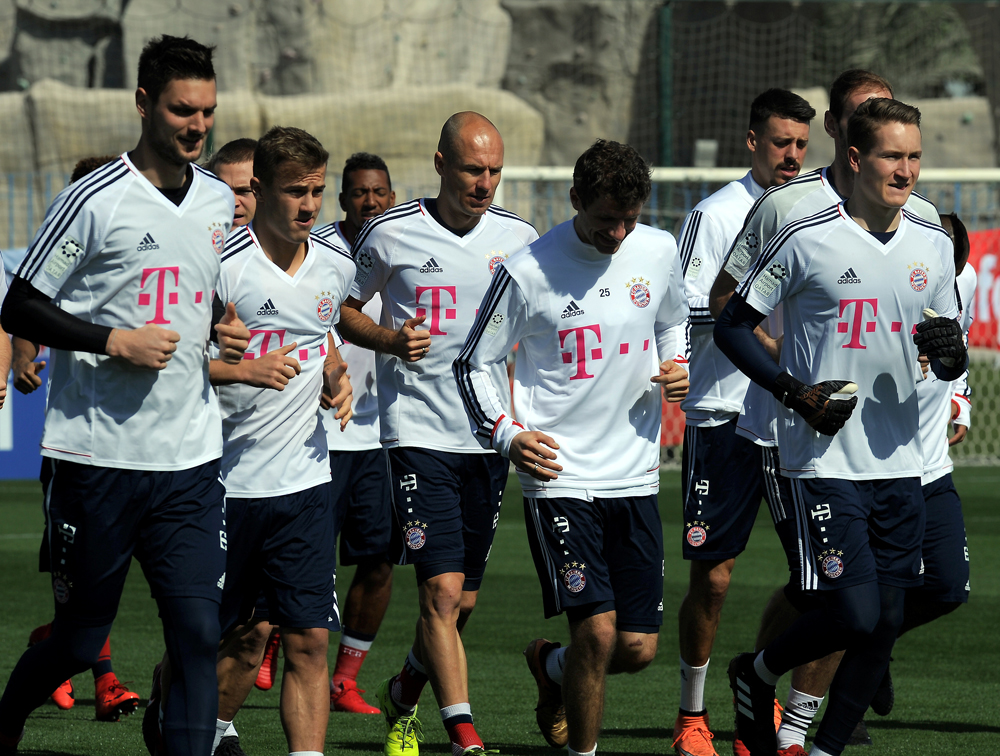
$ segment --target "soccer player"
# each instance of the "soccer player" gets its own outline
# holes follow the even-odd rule
[[[392,565],[390,561],[393,517],[386,454],[380,443],[374,351],[344,343],[339,353],[350,366],[355,386],[351,422],[342,433],[330,413],[324,413],[330,457],[341,565],[357,565],[341,611],[342,633],[330,686],[330,711],[372,714],[381,712],[363,699],[356,681],[362,665],[374,641],[386,611],[392,592]],[[318,230],[316,234],[347,252],[366,221],[381,215],[396,204],[388,168],[380,157],[367,153],[356,153],[347,160],[342,173],[342,190],[338,198],[346,218]],[[382,301],[376,292],[361,311],[374,320],[380,316]]]
[[[735,434],[737,422],[749,381],[715,346],[711,331],[715,323],[708,309],[708,295],[726,254],[742,228],[744,216],[769,187],[783,185],[798,175],[807,150],[810,125],[816,111],[801,97],[787,90],[771,89],[758,96],[751,105],[747,145],[751,152],[751,171],[699,203],[687,217],[679,237],[685,289],[691,310],[689,367],[691,388],[681,405],[687,418],[683,453],[684,557],[691,562],[689,587],[679,611],[681,700],[673,735],[673,747],[679,756],[716,756],[704,700],[704,687],[711,653],[736,557],[746,548],[762,497],[766,497],[776,526],[788,550],[795,547],[794,522],[789,530],[782,503],[791,499],[778,474],[771,451]],[[774,352],[774,344],[763,332],[757,332]]]
[[[109,636],[99,654],[97,663],[91,668],[95,684],[95,716],[97,720],[114,722],[134,712],[139,702],[138,694],[131,691],[117,679],[112,666]],[[14,355],[13,366],[15,387],[23,394],[29,394],[41,386],[41,378],[37,375],[46,365],[45,361],[34,362],[39,352],[39,345],[16,336],[13,340]],[[109,162],[119,160],[116,155],[82,158],[75,166],[70,178],[70,185]],[[66,680],[53,691],[51,698],[58,707],[64,710],[71,709],[75,703],[72,680]],[[29,646],[48,638],[52,631],[52,622],[34,629],[29,636]],[[52,572],[47,538],[43,538],[40,553],[40,564],[42,571]]]
[[[62,681],[94,665],[109,633],[133,554],[139,559],[160,611],[168,651],[176,666],[174,689],[164,713],[163,735],[170,754],[209,754],[216,710],[215,656],[219,633],[218,611],[225,568],[225,491],[219,479],[222,438],[217,399],[209,384],[208,344],[212,326],[212,295],[219,281],[219,252],[233,220],[233,195],[226,185],[192,163],[200,155],[216,109],[216,87],[210,49],[190,39],[165,36],[150,41],[140,55],[136,101],[142,132],[136,148],[65,189],[54,201],[17,274],[3,308],[3,323],[12,333],[53,349],[42,451],[56,615],[51,636],[27,650],[12,673],[0,702],[0,747],[13,753],[28,716]],[[231,306],[216,327],[222,358],[239,363],[247,333]]]
[[[799,176],[783,185],[769,189],[753,206],[709,293],[710,316],[717,318],[737,285],[765,245],[788,223],[834,206],[850,196],[854,183],[854,174],[848,161],[847,124],[858,106],[871,97],[892,97],[889,81],[868,71],[853,69],[844,72],[833,82],[830,92],[830,110],[824,114],[824,129],[835,142],[834,162],[826,168]],[[783,748],[802,748],[807,730],[821,703],[841,657],[838,651],[829,658],[808,664],[794,672],[779,731],[779,742]],[[788,583],[774,593],[763,613],[755,647],[761,649],[789,626],[807,605],[802,595],[802,584],[797,554],[786,554],[789,560],[790,574]],[[772,396],[758,385],[751,382],[744,399],[736,433],[770,449],[775,468],[780,466],[777,456],[776,425],[777,410]],[[936,224],[940,219],[933,204],[913,191],[906,203],[907,209]],[[763,324],[772,338],[779,339],[782,332],[782,310],[780,306]],[[786,529],[791,528],[796,516],[794,507],[785,505],[783,509]],[[746,753],[738,734],[733,749],[740,756]],[[855,277],[846,268],[838,278],[847,282]]]
[[[290,753],[312,756],[323,752],[329,710],[326,656],[329,632],[340,630],[335,595],[336,538],[326,435],[319,417],[321,395],[338,396],[336,418],[343,426],[350,418],[349,384],[337,387],[343,368],[331,334],[356,271],[350,255],[310,233],[323,203],[328,153],[315,138],[298,128],[274,127],[261,137],[254,152],[252,186],[256,200],[255,220],[229,237],[222,258],[220,296],[248,314],[245,322],[253,336],[243,361],[236,366],[213,360],[212,379],[219,387],[224,444],[221,472],[227,495],[228,560],[220,621],[226,634],[259,637],[258,660],[268,633],[254,633],[253,611],[262,590],[267,601],[268,621],[280,626],[285,660],[280,711]],[[252,687],[257,669],[223,652],[219,662],[219,720],[217,746]]]
[[[386,756],[416,756],[421,732],[415,709],[423,687],[429,678],[455,753],[475,753],[484,748],[472,722],[465,657],[460,633],[475,605],[494,534],[507,475],[507,462],[499,454],[482,448],[472,434],[452,374],[452,362],[461,349],[494,272],[503,260],[538,237],[533,228],[513,213],[491,206],[503,163],[503,140],[493,124],[479,113],[463,112],[451,116],[443,126],[433,165],[441,178],[439,196],[407,202],[366,223],[352,249],[359,270],[352,292],[343,309],[340,330],[347,341],[375,351],[381,442],[388,450],[394,511],[404,537],[403,561],[414,564],[419,588],[420,613],[414,644],[400,673],[379,685],[378,698],[387,723]],[[382,309],[378,325],[360,310],[377,293],[381,293]]]
[[[235,206],[233,228],[247,225],[253,220],[256,202],[250,183],[253,173],[253,158],[257,140],[249,138],[240,138],[229,142],[219,149],[206,164],[206,168],[232,188],[235,200]]]
[[[576,215],[504,262],[483,299],[475,324],[455,364],[455,376],[477,440],[515,463],[522,486],[529,543],[542,588],[546,618],[566,612],[572,641],[566,649],[539,638],[525,652],[539,688],[538,724],[550,745],[568,745],[570,755],[594,756],[602,719],[606,674],[640,672],[654,659],[662,617],[663,544],[657,497],[659,485],[660,383],[674,402],[687,393],[687,373],[676,364],[676,329],[688,316],[676,244],[670,234],[636,223],[651,189],[649,167],[629,145],[598,140],[576,162],[570,196]],[[513,386],[519,413],[516,422],[507,410],[504,362],[514,344],[520,342]],[[566,729],[552,716],[565,701]]]
[[[772,720],[774,686],[780,676],[803,663],[846,650],[831,687],[830,700],[811,752],[814,756],[840,755],[884,673],[902,618],[905,591],[920,584],[920,546],[924,529],[924,509],[919,479],[923,470],[916,388],[922,377],[917,361],[918,351],[929,356],[934,374],[946,381],[962,376],[968,361],[954,290],[953,246],[942,228],[903,209],[919,175],[920,148],[919,111],[898,101],[877,97],[859,105],[848,126],[849,163],[856,176],[851,199],[785,226],[767,245],[726,306],[715,328],[716,341],[733,363],[776,398],[781,406],[777,430],[783,476],[791,477],[802,549],[801,578],[813,606],[758,654],[740,654],[729,665],[739,733],[752,756],[776,754],[777,742]],[[775,362],[751,332],[778,304],[783,302],[786,328],[779,364]],[[850,283],[841,283],[844,269],[854,271]]]

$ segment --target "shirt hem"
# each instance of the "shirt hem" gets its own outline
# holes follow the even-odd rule
[[[288,495],[311,489],[332,481],[332,475],[328,474],[321,479],[316,479],[312,481],[276,490],[260,491],[237,491],[231,490],[227,487],[226,498],[267,498]]]
[[[132,461],[111,460],[98,458],[84,452],[77,452],[69,450],[59,450],[43,446],[41,450],[41,456],[90,466],[142,471],[158,471],[166,472],[190,469],[221,458],[222,454],[221,444],[216,451],[195,458],[172,464],[154,463],[143,463]]]

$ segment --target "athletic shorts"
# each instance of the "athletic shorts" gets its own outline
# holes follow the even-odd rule
[[[388,559],[392,542],[392,524],[393,518],[387,457],[383,449],[357,451],[331,451],[332,494],[339,544],[340,565],[355,565],[367,559],[378,558]]]
[[[922,548],[922,571],[924,580],[923,586],[913,589],[913,593],[926,600],[967,603],[970,589],[970,565],[966,533],[960,500],[950,473],[922,487],[926,511],[926,525]]]
[[[140,471],[95,466],[45,458],[41,470],[47,528],[47,550],[41,566],[50,570],[57,616],[83,626],[99,627],[113,622],[133,555],[140,563],[154,599],[173,597],[203,598],[221,602],[227,555],[225,490],[221,482],[219,459],[181,471]]]
[[[614,498],[596,498],[592,501],[570,498],[524,498],[525,516],[529,544],[542,589],[545,618],[566,612],[571,622],[615,610],[617,629],[624,632],[657,633],[662,624],[664,559],[662,529],[656,493],[645,496]]]
[[[225,586],[220,617],[224,636],[254,616],[254,609],[262,593],[267,606],[266,618],[273,624],[291,628],[326,628],[335,632],[341,630],[335,590],[336,550],[335,527],[330,485],[325,483],[302,491],[280,496],[257,498],[229,498],[227,520],[229,548]],[[263,613],[256,613],[257,618],[265,618]]]
[[[913,588],[923,583],[920,573],[921,551],[925,522],[923,498],[919,478],[905,478],[859,481],[828,478],[791,479],[801,546],[802,590],[831,590],[874,581],[902,588]]]
[[[480,587],[497,525],[509,463],[498,454],[453,453],[411,448],[390,448],[389,453],[392,498],[398,535],[394,555],[400,564],[414,564],[418,585],[439,574],[460,573],[465,575],[463,591],[476,591]]]
[[[762,498],[766,500],[792,573],[798,573],[798,551],[793,524],[786,522],[794,515],[788,480],[779,474],[778,453],[777,448],[760,446],[736,434],[737,417],[724,424],[712,427],[687,426],[685,430],[682,465],[684,527],[682,547],[684,559],[721,561],[736,557],[746,549]]]

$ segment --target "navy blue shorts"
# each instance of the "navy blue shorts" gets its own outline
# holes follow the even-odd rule
[[[926,525],[922,548],[922,568],[924,580],[923,586],[913,589],[913,594],[927,600],[951,603],[967,603],[969,594],[970,566],[966,532],[960,499],[950,473],[922,487],[926,511]]]
[[[384,449],[357,451],[331,451],[332,494],[339,542],[340,564],[355,565],[362,561],[374,559],[389,559],[392,540],[392,525],[393,517],[389,481],[388,461]]]
[[[335,527],[330,485],[326,483],[302,491],[280,496],[257,498],[228,498],[229,557],[220,618],[224,634],[250,619],[262,593],[267,605],[267,619],[273,624],[293,628],[326,628],[335,632],[340,630],[335,590],[336,548]]]
[[[786,522],[793,514],[791,493],[787,480],[778,473],[777,449],[758,445],[736,433],[737,417],[724,424],[712,427],[686,426],[682,462],[684,531],[682,547],[684,559],[722,561],[736,557],[746,549],[762,498],[766,500],[792,571],[798,572],[798,547],[794,537],[794,527]]]
[[[390,448],[389,452],[392,498],[399,535],[394,556],[402,564],[414,564],[418,584],[436,576],[447,573],[461,573],[465,575],[463,591],[476,591],[480,587],[497,525],[509,464],[506,459],[497,454],[454,453],[408,448]]]
[[[829,478],[791,479],[801,546],[802,590],[830,590],[875,581],[896,587],[909,588],[921,585],[920,567],[925,518],[923,498],[919,478],[905,478],[857,481]]]
[[[545,617],[550,618],[565,611],[571,622],[615,610],[617,630],[628,632],[657,633],[662,624],[664,559],[662,530],[657,494],[645,496],[595,499],[591,501],[571,498],[524,498],[528,542],[542,588]]]
[[[181,471],[142,471],[84,465],[68,461],[44,459],[41,472],[47,528],[47,560],[55,598],[56,617],[84,626],[98,627],[113,622],[133,555],[139,560],[154,598],[191,597],[221,601],[227,555],[225,490],[220,478],[219,459]]]

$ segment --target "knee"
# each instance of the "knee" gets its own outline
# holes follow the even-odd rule
[[[694,598],[697,602],[708,606],[721,608],[728,592],[734,560],[728,560],[720,563],[692,561],[691,566],[690,586],[689,595]]]
[[[652,634],[623,633],[618,635],[614,666],[619,667],[621,672],[632,674],[639,672],[647,668],[656,657],[659,636]]]
[[[59,628],[57,622],[53,627],[52,639],[56,642],[65,644],[74,663],[82,670],[92,666],[97,662],[98,658],[111,629],[111,625],[94,628],[85,627]]]
[[[425,620],[434,619],[442,619],[457,622],[463,601],[462,576],[458,573],[449,573],[442,575],[436,576],[425,581],[420,585],[420,604],[421,618]],[[468,611],[471,612],[471,606]]]
[[[283,649],[286,662],[292,666],[314,666],[318,664],[326,665],[327,654],[329,641],[329,631],[325,628],[308,628],[306,629],[282,629],[281,636]]]
[[[599,663],[603,665],[611,656],[616,644],[617,636],[613,621],[608,613],[582,620],[576,623],[576,627],[571,627],[571,634],[570,655],[587,660],[588,663]]]
[[[361,584],[367,591],[380,591],[392,584],[392,565],[383,559],[367,560],[358,565],[352,585]]]

